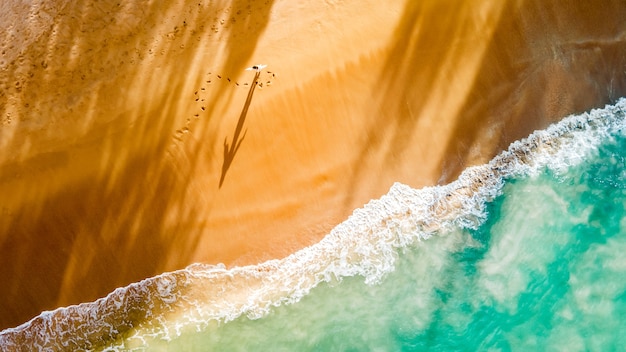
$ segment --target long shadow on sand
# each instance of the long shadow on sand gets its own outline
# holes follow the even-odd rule
[[[232,87],[216,85],[206,109],[194,127],[205,143],[176,142],[182,153],[172,153],[173,134],[184,121],[193,117],[187,93],[201,82],[204,71],[216,66],[233,72],[242,69],[250,58],[269,19],[272,1],[261,3],[241,0],[204,3],[188,3],[174,0],[143,5],[79,1],[59,12],[52,27],[22,52],[22,58],[8,64],[8,69],[0,72],[0,82],[20,82],[0,95],[1,116],[13,113],[10,128],[17,132],[2,141],[2,149],[8,153],[18,150],[27,157],[10,162],[5,159],[0,167],[0,193],[12,195],[10,201],[5,197],[0,217],[0,298],[0,329],[17,325],[46,310],[103,297],[117,287],[188,265],[201,234],[207,207],[200,213],[188,183],[199,164],[219,142],[209,123],[221,117],[216,107],[228,104]],[[204,69],[197,69],[198,58],[209,58]],[[46,134],[46,128],[60,131],[55,138]],[[225,49],[226,55],[219,60],[212,53]],[[53,161],[46,166],[40,162],[48,159]],[[73,132],[63,135],[65,129]]]
[[[581,3],[575,6],[562,6],[562,3],[533,0],[525,0],[519,3],[507,2],[472,87],[459,114],[443,158],[440,163],[442,176],[439,182],[444,183],[452,181],[472,162],[483,162],[490,159],[513,142],[570,114],[578,113],[613,102],[626,93],[626,74],[623,69],[626,65],[626,30],[616,31],[626,19],[626,4],[622,1],[606,1],[601,4]]]
[[[486,162],[512,142],[567,115],[601,106],[626,93],[626,77],[623,69],[626,65],[626,35],[620,24],[626,19],[626,7],[622,1],[612,1],[601,4],[584,4],[564,6],[560,3],[526,0],[496,3],[494,15],[497,21],[465,95],[460,97],[460,107],[453,117],[437,114],[447,106],[431,105],[446,102],[445,95],[454,94],[448,88],[456,74],[463,73],[467,53],[472,51],[472,41],[464,40],[466,33],[482,33],[474,26],[481,21],[475,2],[435,1],[408,1],[393,36],[391,50],[378,79],[380,83],[373,93],[381,107],[374,115],[353,170],[344,203],[346,210],[353,209],[355,195],[372,182],[368,164],[374,153],[387,167],[394,167],[406,149],[417,145],[428,155],[430,146],[412,139],[414,131],[421,119],[433,120],[424,125],[437,126],[440,119],[452,120],[450,138],[438,143],[446,143],[440,161],[440,183],[452,182],[468,165]]]
[[[472,5],[463,3],[459,6],[457,2],[443,1],[407,1],[401,18],[394,32],[391,49],[377,80],[379,84],[373,94],[380,108],[371,112],[375,115],[368,129],[366,140],[360,147],[360,153],[352,173],[350,187],[343,205],[347,208],[351,208],[355,192],[362,186],[361,179],[366,171],[367,162],[373,151],[383,153],[382,159],[387,160],[389,165],[404,151],[411,142],[411,136],[420,119],[423,115],[423,109],[445,80],[442,76],[444,65],[452,66],[463,59],[459,54],[455,39],[463,36],[463,32],[467,26],[467,17]]]
[[[224,157],[222,166],[222,170],[219,183],[219,187],[221,188],[228,170],[246,134],[247,130],[244,133],[239,140],[240,133],[241,134],[247,113],[252,100],[253,94],[258,82],[259,77],[261,73],[261,69],[255,69],[255,75],[253,79],[245,102],[236,127],[234,133],[233,139],[229,147],[226,137],[224,140]]]

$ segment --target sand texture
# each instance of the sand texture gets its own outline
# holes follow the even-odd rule
[[[384,194],[395,180],[417,188],[451,181],[467,166],[488,161],[508,144],[567,115],[603,106],[626,94],[626,4],[623,0],[590,2],[529,0],[509,1],[394,0],[390,1],[197,0],[129,1],[8,1],[0,4],[0,329],[20,324],[45,310],[95,299],[132,282],[197,262],[243,265],[281,257],[316,242],[359,206]],[[256,71],[244,70],[255,64],[266,64],[252,93]]]

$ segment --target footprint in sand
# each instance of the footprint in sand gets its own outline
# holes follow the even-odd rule
[[[234,85],[234,87],[249,88],[252,83],[257,84],[258,88],[261,89],[271,86],[276,77],[276,73],[269,71],[263,71],[255,82],[246,81],[241,83],[234,80],[229,77],[222,74],[215,74],[207,71],[205,81],[206,85],[200,86],[194,91],[193,96],[194,101],[199,104],[199,109],[193,112],[191,117],[187,118],[186,122],[183,127],[176,130],[174,138],[182,142],[184,135],[191,132],[191,128],[195,121],[200,119],[203,114],[206,113],[208,108],[206,102],[210,89],[209,85],[213,85],[213,83],[221,82],[220,85],[225,86]],[[257,67],[258,70],[262,69],[261,67]]]
[[[208,91],[208,86],[221,81],[221,85],[233,85],[236,87],[246,88],[250,86],[251,82],[248,81],[240,83],[223,74],[216,74],[210,71],[206,73],[206,76],[205,82],[207,86],[200,86],[194,93],[194,102],[201,104],[200,109],[193,114],[194,119],[198,119],[202,113],[207,111],[207,107],[205,103]],[[276,73],[269,71],[263,71],[259,77],[254,83],[261,89],[271,86],[276,77]],[[261,70],[265,67],[257,66],[252,66],[250,70]]]

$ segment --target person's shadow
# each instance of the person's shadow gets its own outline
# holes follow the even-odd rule
[[[254,91],[258,83],[258,79],[262,70],[266,66],[260,65],[256,65],[250,68],[255,71],[255,75],[248,93],[247,98],[238,121],[231,144],[229,144],[226,137],[224,141],[224,157],[219,185],[219,188],[221,188],[228,170],[246,134],[247,130],[244,133],[240,140],[239,136],[241,133]]]

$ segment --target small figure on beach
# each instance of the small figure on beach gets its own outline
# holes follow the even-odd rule
[[[265,65],[255,65],[245,70],[252,70],[256,71],[245,102],[234,132],[234,135],[231,143],[229,145],[227,138],[224,139],[224,156],[221,174],[218,187],[221,188],[223,184],[226,174],[233,161],[235,156],[243,141],[248,131],[243,129],[246,117],[253,95],[256,86],[262,87],[262,83],[259,83],[259,77],[261,74],[261,70],[267,66]],[[243,130],[243,135],[240,134]]]
[[[263,68],[267,67],[267,65],[261,64],[257,65],[253,65],[252,67],[246,68],[246,70],[254,70],[260,72]]]

